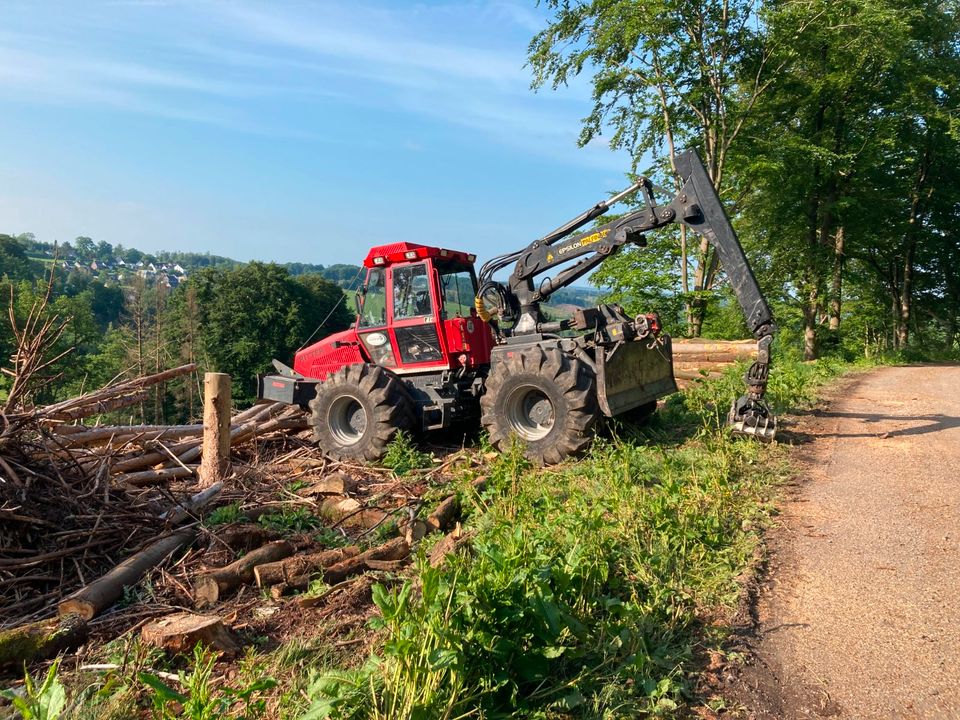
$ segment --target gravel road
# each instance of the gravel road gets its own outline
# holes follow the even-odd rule
[[[831,717],[871,720],[877,718],[960,719],[960,366],[916,366],[876,369],[852,382],[825,408],[800,419],[796,435],[808,441],[799,450],[805,474],[795,494],[783,505],[782,527],[773,534],[771,571],[758,603],[758,626],[753,663],[740,678],[748,715],[758,720]]]

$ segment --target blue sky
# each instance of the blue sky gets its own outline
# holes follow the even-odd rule
[[[71,240],[78,234],[151,251],[162,249],[208,251],[237,258],[324,263],[359,262],[370,245],[404,239],[473,251],[483,258],[524,245],[623,185],[629,160],[598,141],[583,149],[575,146],[581,120],[591,109],[586,80],[559,91],[532,92],[525,57],[528,40],[545,22],[545,12],[531,0],[424,2],[361,0],[357,2],[208,2],[204,0],[80,0],[65,2],[0,2],[0,232],[34,232],[41,240]]]

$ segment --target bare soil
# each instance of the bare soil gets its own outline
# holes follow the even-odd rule
[[[748,663],[737,678],[727,678],[740,717],[761,720],[829,717],[869,719],[909,718],[946,720],[960,717],[960,376],[960,366],[885,367],[861,376],[841,387],[827,406],[800,418],[792,433],[802,469],[796,486],[783,504],[779,526],[770,536],[771,558],[753,610],[753,631],[747,636]]]

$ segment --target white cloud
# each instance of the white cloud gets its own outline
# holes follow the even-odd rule
[[[558,93],[531,94],[523,39],[543,24],[543,17],[510,0],[487,3],[353,5],[260,3],[251,1],[180,3],[134,1],[94,5],[88,13],[73,6],[51,29],[11,24],[0,35],[0,97],[15,101],[102,105],[145,114],[216,125],[238,131],[317,139],[290,123],[290,117],[262,112],[274,99],[305,107],[329,99],[385,113],[400,112],[475,132],[523,152],[579,164],[611,168],[624,166],[623,158],[603,147],[576,148],[580,118],[588,112],[589,96],[582,85]]]

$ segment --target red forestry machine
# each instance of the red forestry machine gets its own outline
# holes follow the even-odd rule
[[[490,259],[476,276],[473,254],[403,242],[372,248],[365,260],[366,282],[357,294],[357,319],[354,328],[335,334],[296,353],[293,369],[274,361],[279,374],[260,377],[260,398],[298,405],[309,411],[317,443],[335,458],[375,461],[382,457],[391,438],[400,429],[429,431],[479,419],[495,447],[504,449],[514,435],[524,442],[529,459],[550,465],[584,450],[591,442],[599,418],[629,415],[640,420],[655,412],[657,399],[675,391],[670,338],[662,332],[656,313],[629,318],[620,306],[609,304],[578,310],[570,320],[547,321],[539,307],[558,289],[571,285],[627,245],[645,246],[645,233],[677,222],[702,235],[715,249],[758,344],[758,357],[746,374],[747,393],[732,402],[728,420],[737,433],[772,439],[777,423],[764,401],[771,345],[776,326],[744,253],[697,153],[689,150],[677,157],[677,169],[685,183],[668,205],[657,205],[652,183],[644,178],[612,198],[602,202],[519,251]],[[645,207],[599,227],[574,234],[618,202],[640,191]],[[493,279],[495,272],[512,265],[512,273],[504,284]],[[535,281],[544,272],[565,265],[554,277]]]

